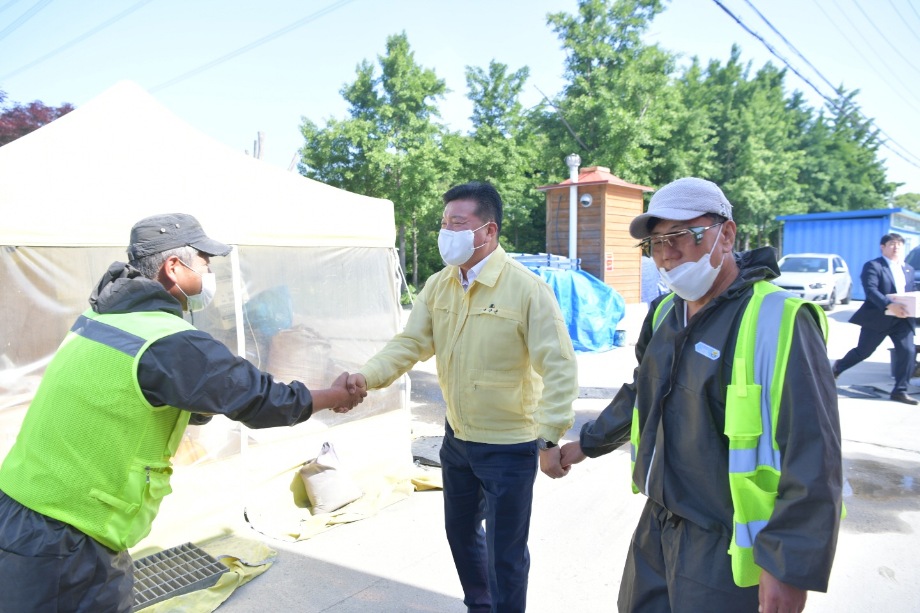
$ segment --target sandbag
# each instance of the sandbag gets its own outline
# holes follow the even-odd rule
[[[332,512],[360,498],[363,494],[361,488],[354,482],[349,474],[343,469],[331,443],[325,442],[318,457],[304,464],[299,473],[302,479],[314,514]]]

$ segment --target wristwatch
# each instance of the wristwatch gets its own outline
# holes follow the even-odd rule
[[[557,446],[557,444],[542,438],[538,438],[537,441],[538,448],[541,450],[549,449]]]

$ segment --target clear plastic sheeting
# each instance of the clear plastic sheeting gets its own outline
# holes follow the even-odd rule
[[[88,298],[93,287],[110,262],[124,254],[124,249],[101,248],[89,250],[79,249],[0,246],[0,311],[3,315],[0,319],[0,460],[4,457],[14,442],[24,415],[50,359],[78,315],[88,307]]]
[[[539,267],[531,269],[550,285],[560,305],[575,350],[579,352],[603,352],[616,347],[615,336],[617,326],[625,314],[625,301],[621,295],[595,277],[581,270],[564,270],[556,268]]]
[[[328,387],[339,373],[357,369],[398,331],[400,310],[394,250],[374,247],[289,247],[237,246],[231,257],[211,259],[211,266],[218,278],[218,292],[211,306],[195,314],[193,323],[280,380],[302,379],[309,387]],[[88,295],[112,261],[124,261],[124,247],[24,247],[0,246],[0,304],[3,314],[0,325],[0,462],[10,449],[45,368],[77,316],[88,308]],[[189,427],[175,459],[176,464],[192,464],[240,453],[244,432],[248,443],[256,444],[323,430],[337,425],[405,407],[405,377],[387,389],[371,393],[359,409],[345,415],[324,410],[297,427],[251,430],[219,415],[205,426]]]

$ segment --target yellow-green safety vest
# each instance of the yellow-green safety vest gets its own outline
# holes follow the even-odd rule
[[[759,584],[761,568],[754,563],[753,545],[757,535],[772,516],[781,470],[780,452],[775,436],[785,376],[792,340],[796,313],[803,305],[811,308],[826,344],[828,333],[827,317],[818,305],[794,296],[767,281],[758,281],[753,286],[754,292],[743,314],[736,341],[731,382],[726,389],[725,410],[725,434],[729,441],[729,483],[733,507],[733,534],[728,552],[731,556],[734,583],[742,588]],[[660,302],[653,316],[652,327],[654,334],[663,319],[674,307],[672,292]],[[639,446],[639,409],[634,406],[631,430],[631,457],[633,471]],[[632,487],[634,494],[639,491],[634,482]]]
[[[73,526],[114,551],[127,550],[147,535],[163,498],[170,493],[171,458],[177,450],[191,413],[169,406],[153,407],[143,394],[136,374],[141,357],[153,342],[171,334],[195,329],[181,318],[163,311],[99,314],[89,310],[78,318],[50,363],[23,422],[17,441],[0,466],[0,490],[28,508]]]

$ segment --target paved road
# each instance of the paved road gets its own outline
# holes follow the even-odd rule
[[[890,386],[887,344],[868,360],[843,374],[838,382],[849,517],[844,522],[828,594],[810,594],[806,612],[883,611],[887,613],[915,613],[920,610],[920,534],[920,409],[888,401],[886,386]],[[219,610],[226,613],[291,610],[307,612],[463,612],[462,596],[443,534],[441,497],[438,491],[418,493],[371,518],[342,526],[300,543],[268,542],[279,551],[278,561],[267,573],[237,591]],[[581,463],[563,480],[537,479],[531,541],[532,563],[528,610],[534,613],[614,611],[627,544],[644,498],[628,493],[629,455],[620,450],[602,458]],[[444,417],[443,403],[433,375],[434,360],[418,366],[411,374],[413,433],[429,451],[437,447]],[[580,385],[584,388],[616,388],[630,378],[635,364],[631,346],[600,354],[579,355]],[[858,302],[830,312],[829,357],[838,359],[855,343],[859,328],[846,322]],[[584,397],[576,402],[576,425],[568,436],[575,436],[581,423],[596,416],[608,400]],[[623,326],[633,344],[642,313],[633,309]]]

